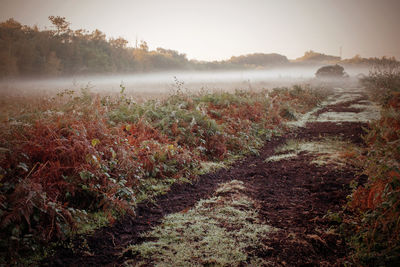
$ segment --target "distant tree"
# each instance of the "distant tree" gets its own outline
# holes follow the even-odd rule
[[[46,74],[51,75],[59,75],[61,72],[62,74],[62,67],[61,60],[58,58],[57,57],[55,52],[53,51],[51,51],[48,56],[47,59],[45,69]]]
[[[0,23],[0,78],[11,76],[25,75],[29,76],[40,75],[46,76],[80,74],[149,71],[175,69],[196,69],[201,70],[234,69],[269,67],[291,64],[284,55],[257,53],[233,57],[228,60],[207,62],[203,61],[188,60],[185,54],[170,49],[158,48],[150,51],[148,44],[144,40],[134,47],[128,47],[128,41],[123,38],[109,38],[99,30],[89,32],[83,29],[73,31],[65,17],[55,16],[48,16],[53,26],[51,30],[41,30],[36,26],[31,27],[20,23],[12,18]],[[302,60],[308,64],[322,63],[328,60],[327,64],[333,64],[337,62],[349,65],[386,66],[400,63],[393,58],[372,58],[366,59],[357,56],[348,60],[337,61],[338,58],[314,52],[309,50],[299,62],[303,64]],[[341,76],[345,75],[339,71],[337,75]]]
[[[344,72],[344,68],[341,66],[337,64],[333,65],[330,65],[324,66],[318,69],[315,75],[319,78],[343,78],[347,76],[349,76]]]
[[[16,42],[19,40],[22,33],[21,28],[22,30],[22,25],[18,22],[11,18],[6,21],[1,23],[0,24],[0,77],[19,75],[19,71],[17,63],[18,62]]]
[[[305,52],[304,56],[301,57],[296,59],[297,62],[312,63],[320,62],[325,63],[334,63],[339,62],[341,58],[340,57],[328,55],[321,53],[316,52],[312,50]]]
[[[116,39],[111,38],[109,41],[110,44],[115,48],[123,48],[123,49],[127,47],[128,41],[121,37],[120,37]]]
[[[357,55],[352,58],[342,60],[341,63],[347,65],[353,65],[360,66],[373,67],[398,66],[400,66],[399,60],[398,62],[395,57],[387,57],[383,56],[382,58],[373,57],[369,58],[364,58],[359,55]]]
[[[69,33],[71,31],[69,27],[70,25],[70,23],[66,21],[66,19],[65,17],[55,16],[49,16],[48,18],[56,29],[55,34],[58,36],[64,35]]]
[[[11,55],[5,51],[0,51],[0,77],[15,76],[19,74],[19,70],[17,64],[17,58]]]
[[[280,65],[289,63],[287,57],[279,54],[274,53],[270,54],[259,53],[256,53],[252,54],[244,55],[236,57],[235,56],[230,59],[227,63],[232,64],[246,65],[261,66],[267,66]]]
[[[97,29],[91,33],[89,37],[90,37],[91,40],[96,41],[106,41],[106,35],[102,32],[99,30]]]
[[[147,42],[142,40],[139,46],[140,49],[146,52],[148,52],[149,48]]]

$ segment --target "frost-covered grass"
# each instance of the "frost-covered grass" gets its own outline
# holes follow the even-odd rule
[[[326,112],[322,114],[321,113],[316,121],[317,122],[368,122],[372,121],[377,120],[380,118],[380,108],[374,105],[369,105],[367,106],[363,106],[363,111],[359,112],[360,113],[348,112]],[[358,108],[360,108],[360,105],[358,105]]]
[[[219,186],[212,198],[199,201],[196,206],[188,211],[169,215],[163,220],[162,224],[143,236],[151,240],[141,244],[128,247],[126,251],[131,251],[134,255],[138,254],[142,262],[136,262],[135,266],[145,265],[150,261],[157,266],[203,266],[207,265],[218,266],[238,266],[242,264],[263,264],[263,260],[252,254],[252,251],[263,246],[262,239],[267,237],[269,233],[276,230],[260,221],[252,199],[248,198],[245,193],[245,189],[241,181],[234,180]],[[126,264],[130,264],[129,259]]]
[[[336,123],[345,122],[368,122],[380,119],[380,107],[374,103],[370,101],[360,100],[358,103],[350,105],[349,108],[356,108],[362,110],[358,113],[352,112],[325,112],[319,115],[318,117],[314,115],[316,112],[329,105],[330,106],[338,104],[342,104],[348,102],[356,100],[364,96],[356,91],[364,90],[361,88],[356,88],[349,92],[345,90],[340,88],[336,88],[336,93],[324,101],[319,104],[316,108],[302,115],[297,116],[296,120],[288,122],[287,125],[291,127],[303,127],[309,122],[332,122]]]
[[[344,164],[345,160],[342,156],[345,151],[348,151],[357,148],[349,142],[335,138],[324,138],[317,141],[308,141],[293,139],[288,140],[285,144],[279,147],[274,151],[278,154],[270,157],[265,160],[266,162],[279,161],[283,159],[293,158],[299,155],[299,153],[304,152],[308,154],[312,154],[314,158],[311,163],[319,165],[331,164],[335,164],[339,166]]]

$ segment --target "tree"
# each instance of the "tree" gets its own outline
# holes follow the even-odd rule
[[[102,32],[99,30],[97,29],[91,33],[90,38],[91,40],[96,41],[106,41],[106,35]]]
[[[270,54],[259,53],[255,53],[253,54],[249,54],[236,57],[234,55],[229,61],[229,63],[233,64],[259,66],[266,66],[281,65],[289,63],[287,57],[279,54],[274,53]]]
[[[140,49],[146,52],[148,52],[149,48],[147,42],[146,42],[142,40],[139,46]]]
[[[120,48],[125,49],[127,47],[128,41],[121,37],[117,38],[118,39],[111,38],[109,41],[110,44],[115,48]]]
[[[341,66],[337,64],[333,65],[330,65],[324,66],[318,69],[315,75],[319,78],[343,78],[347,76],[348,76],[346,72],[344,72],[344,68]]]
[[[17,64],[17,58],[16,58],[5,51],[0,51],[0,77],[14,76],[19,74],[19,72]]]
[[[59,75],[62,71],[62,67],[61,60],[58,58],[57,57],[55,52],[53,51],[51,51],[48,56],[47,59],[45,71],[46,74],[51,75]]]
[[[305,52],[304,56],[296,59],[297,62],[310,63],[316,62],[327,63],[335,63],[340,61],[341,59],[340,57],[328,55],[321,53],[316,52],[312,50]]]
[[[56,32],[55,32],[57,36],[63,35],[69,33],[71,30],[69,28],[70,23],[66,21],[66,19],[65,17],[55,16],[50,16],[48,17],[51,22],[56,28]]]

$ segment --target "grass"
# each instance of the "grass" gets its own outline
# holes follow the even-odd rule
[[[371,105],[369,107],[358,113],[350,112],[326,112],[320,115],[316,121],[319,122],[369,122],[373,120],[378,120],[380,117],[380,112],[379,107]]]
[[[334,164],[338,166],[343,166],[347,160],[344,154],[357,149],[357,147],[348,142],[341,140],[338,138],[322,138],[321,140],[315,141],[307,141],[295,139],[290,139],[283,145],[277,148],[275,151],[278,155],[271,156],[264,161],[268,162],[279,161],[283,159],[293,158],[297,156],[299,153],[303,152],[314,155],[314,159],[310,163],[319,165]]]
[[[138,103],[124,93],[125,88],[121,85],[121,94],[117,97],[94,95],[87,87],[78,92],[66,90],[55,96],[29,98],[18,96],[7,96],[2,99],[2,121],[0,125],[0,217],[1,240],[0,245],[3,258],[0,262],[17,262],[20,258],[30,254],[33,246],[39,248],[51,242],[65,240],[72,235],[111,223],[120,216],[127,213],[134,214],[137,203],[167,192],[171,184],[178,182],[190,182],[199,174],[219,168],[248,153],[255,153],[264,142],[284,129],[283,123],[294,117],[287,116],[288,106],[294,114],[304,113],[312,109],[325,98],[325,93],[308,87],[281,88],[271,91],[252,92],[248,91],[184,94],[179,91],[167,98]]]
[[[275,229],[259,221],[257,213],[254,207],[254,202],[246,196],[243,182],[234,180],[219,186],[212,198],[199,201],[197,205],[188,211],[169,215],[163,220],[162,224],[142,237],[152,240],[138,245],[129,246],[126,250],[134,254],[138,254],[142,261],[134,265],[139,266],[144,265],[150,261],[157,266],[202,266],[206,265],[221,266],[238,266],[242,264],[260,263],[263,261],[252,254],[252,250],[263,246],[262,238],[266,238]],[[125,262],[129,265],[130,261]]]

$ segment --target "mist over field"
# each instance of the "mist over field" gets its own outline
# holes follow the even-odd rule
[[[0,0],[0,266],[329,266],[400,266],[400,69],[399,0],[280,0],[217,1],[157,0],[72,1],[52,0]]]
[[[2,93],[11,93],[36,94],[57,92],[61,90],[75,90],[88,87],[94,92],[109,93],[119,92],[122,86],[128,94],[146,94],[154,96],[161,95],[177,89],[184,90],[221,90],[269,88],[307,82],[315,77],[317,70],[323,66],[332,65],[339,65],[345,68],[332,76],[340,78],[368,73],[368,69],[377,65],[384,65],[398,63],[394,57],[376,57],[364,58],[357,54],[351,58],[342,58],[342,47],[339,54],[327,54],[311,50],[305,51],[303,56],[290,59],[285,55],[271,51],[260,52],[256,50],[251,52],[219,60],[207,61],[189,58],[186,53],[168,48],[158,47],[154,49],[144,40],[136,41],[134,45],[122,37],[110,37],[98,29],[91,32],[84,29],[74,29],[66,17],[56,16],[48,16],[52,28],[41,29],[37,26],[24,25],[20,22],[12,18],[0,23],[0,88]],[[230,48],[233,44],[227,44],[226,49]]]
[[[2,93],[16,94],[14,93],[34,94],[32,95],[45,93],[53,94],[65,90],[79,90],[86,87],[95,93],[104,93],[111,94],[120,92],[122,86],[126,89],[126,93],[131,95],[150,96],[165,95],[177,90],[192,91],[204,90],[211,91],[219,90],[252,89],[267,89],[275,87],[289,86],[298,83],[311,83],[315,78],[315,74],[317,67],[295,67],[291,68],[278,68],[267,70],[245,70],[191,71],[169,71],[153,73],[120,74],[114,75],[99,75],[77,76],[58,78],[46,78],[26,79],[20,78],[4,80],[0,82],[0,89]],[[354,77],[360,74],[368,74],[368,68],[354,68],[346,70],[350,77]]]

